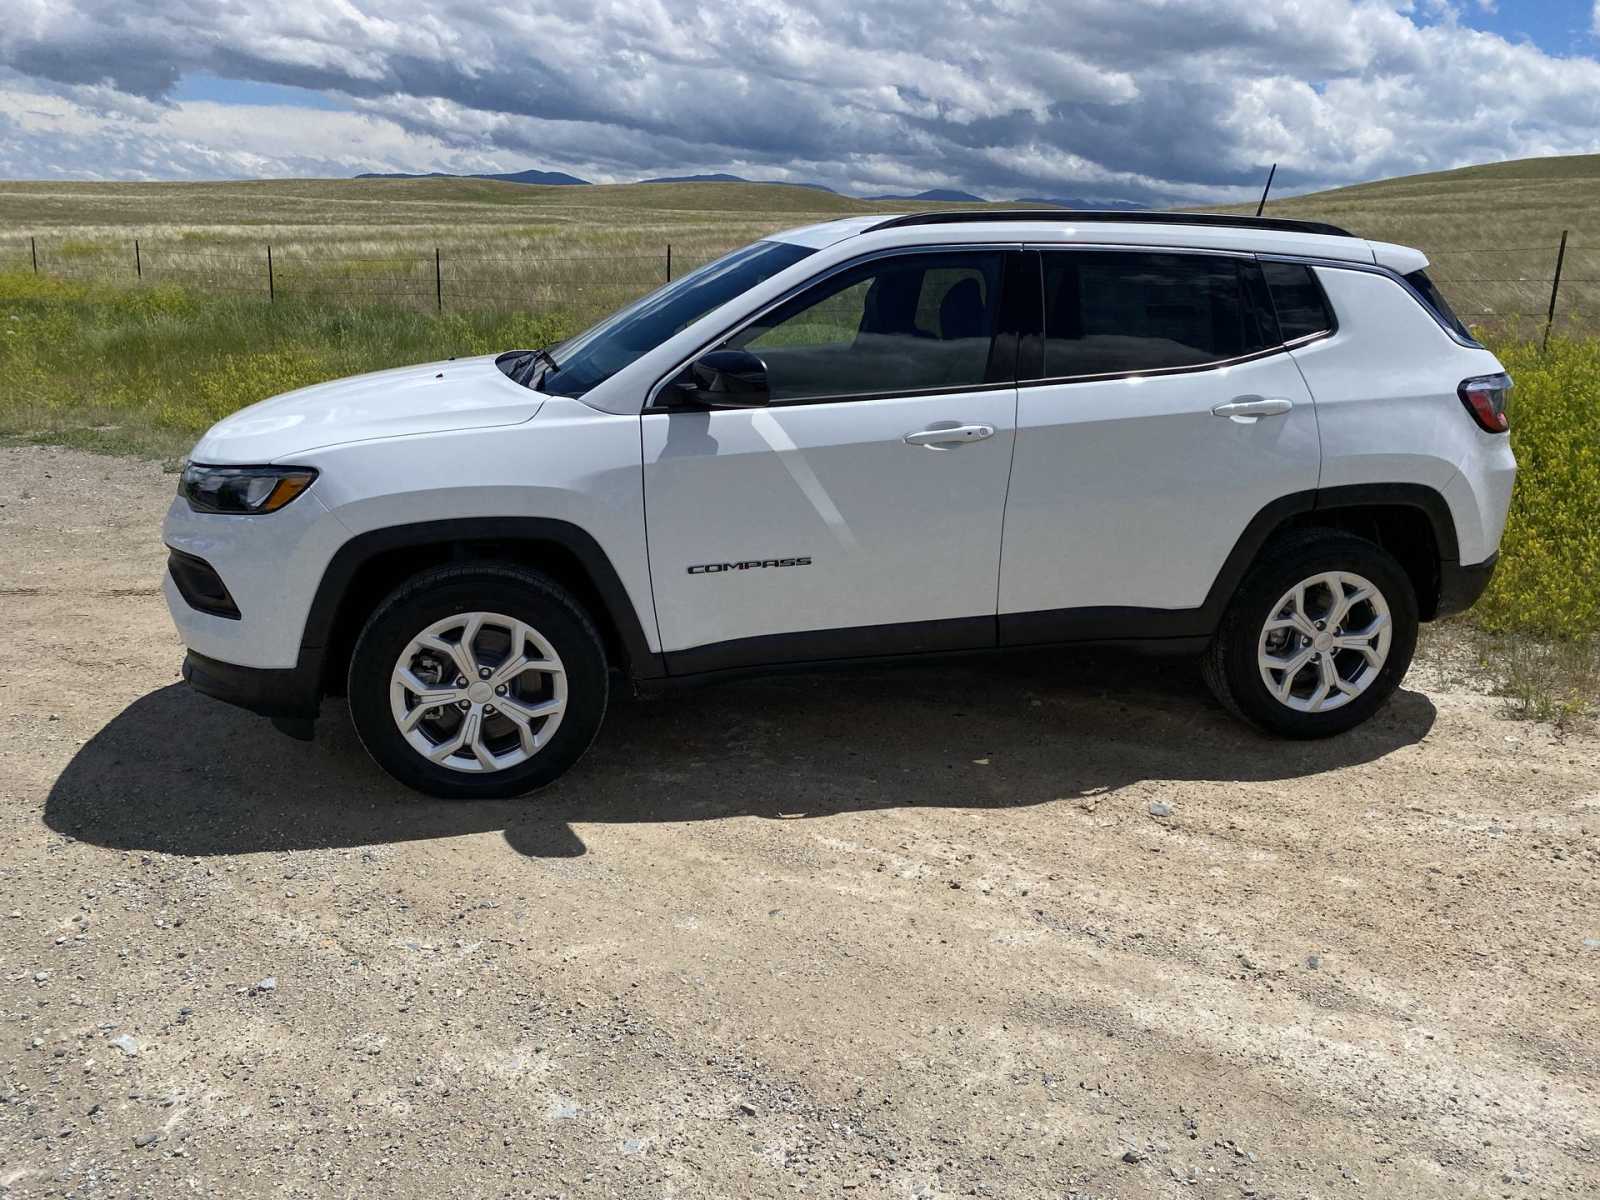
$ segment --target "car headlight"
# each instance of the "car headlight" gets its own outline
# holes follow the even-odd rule
[[[182,472],[179,491],[193,510],[211,513],[247,514],[270,513],[285,506],[308,488],[318,474],[314,469],[299,467],[219,467],[189,463]]]

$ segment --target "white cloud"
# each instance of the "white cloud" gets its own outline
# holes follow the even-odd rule
[[[1600,62],[1558,57],[1462,25],[1446,0],[974,0],[931,5],[919,0],[568,0],[487,6],[457,0],[108,0],[13,0],[1,30],[0,172],[29,175],[348,174],[358,170],[559,168],[600,180],[717,169],[877,191],[948,183],[991,195],[1062,194],[1211,199],[1253,192],[1267,163],[1280,162],[1279,187],[1302,188],[1522,154],[1600,150]],[[196,74],[316,89],[342,97],[349,113],[168,101],[184,75]]]

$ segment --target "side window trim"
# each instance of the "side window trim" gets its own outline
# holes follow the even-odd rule
[[[656,380],[648,392],[641,413],[683,411],[657,404],[661,390],[694,361],[797,297],[843,273],[875,262],[899,257],[988,253],[1001,257],[1001,294],[997,298],[1000,318],[1005,316],[1006,286],[1011,255],[1024,249],[1019,243],[947,243],[935,245],[915,245],[877,249],[840,262],[796,284],[783,294],[742,318],[701,345]],[[970,385],[842,394],[786,401],[773,406],[783,408],[928,395],[959,394],[1014,388],[1019,385],[1013,370],[1011,379]]]
[[[1207,372],[1263,359],[1286,352],[1291,348],[1332,335],[1332,331],[1286,343],[1275,340],[1277,333],[1275,328],[1268,338],[1269,344],[1259,350],[1226,359],[1190,365],[1090,374],[1050,376],[1041,373],[1033,378],[1019,372],[1018,387],[1034,387],[1076,383],[1100,382]],[[1235,259],[1245,269],[1256,269],[1256,281],[1261,289],[1266,290],[1265,281],[1259,278],[1258,261],[1263,258],[1280,256],[1258,255],[1252,252],[1193,247],[1150,246],[1102,243],[1030,243],[1025,249],[1038,252],[1040,267],[1040,293],[1039,336],[1042,343],[1044,335],[1044,272],[1048,251],[1066,252],[1089,251],[1097,252],[1152,253]],[[1241,276],[1240,285],[1242,294],[1249,299],[1252,289]],[[1272,324],[1277,324],[1275,311]]]

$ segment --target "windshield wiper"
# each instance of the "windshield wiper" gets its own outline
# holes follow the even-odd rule
[[[511,351],[498,357],[497,363],[512,381],[522,386],[537,390],[539,383],[549,371],[559,369],[555,360],[547,349],[540,349]]]

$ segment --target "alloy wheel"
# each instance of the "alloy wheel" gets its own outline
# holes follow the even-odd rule
[[[560,724],[567,705],[567,681],[564,666],[550,642],[529,624],[497,612],[465,612],[434,623],[413,637],[396,660],[390,679],[390,708],[397,727],[409,745],[427,760],[455,771],[480,774],[505,770],[523,763],[547,746]]]
[[[1269,693],[1282,705],[1299,712],[1320,713],[1343,707],[1364,693],[1377,679],[1388,657],[1393,633],[1391,610],[1381,591],[1370,580],[1350,572],[1330,571],[1307,578],[1285,593],[1272,608],[1258,639],[1258,666]]]

